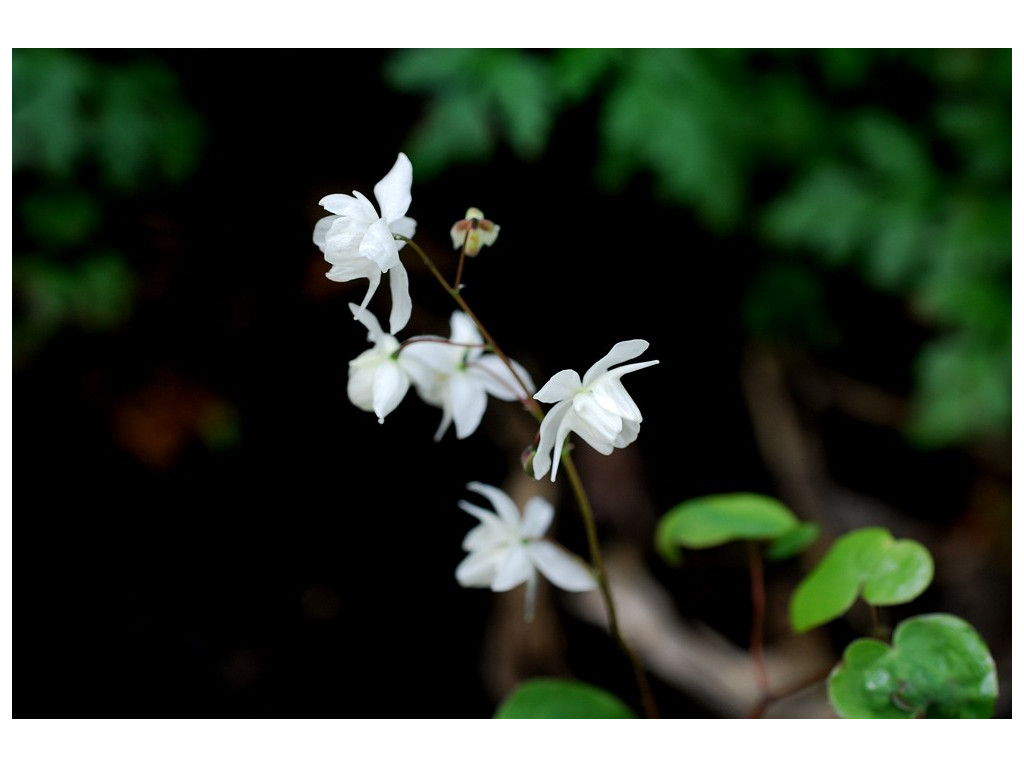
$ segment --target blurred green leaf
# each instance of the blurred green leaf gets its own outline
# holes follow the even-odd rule
[[[997,689],[995,664],[984,641],[966,621],[948,614],[929,614],[908,619],[897,626],[891,647],[874,639],[858,639],[848,646],[843,659],[831,673],[828,686],[830,700],[837,713],[843,718],[988,718],[992,716]]]
[[[669,563],[679,563],[678,547],[707,548],[735,540],[759,540],[777,538],[799,526],[799,520],[781,502],[766,496],[748,493],[737,493],[701,497],[681,503],[670,510],[660,519],[655,535],[656,547]]]
[[[863,160],[867,168],[881,175],[883,183],[895,186],[904,191],[918,192],[926,189],[931,181],[932,164],[918,135],[912,132],[907,126],[890,115],[872,110],[863,110],[851,120],[850,128],[852,145]]]
[[[12,286],[23,308],[14,321],[14,359],[21,361],[31,354],[62,326],[72,324],[94,332],[122,324],[131,312],[134,296],[134,276],[119,253],[112,251],[99,251],[74,264],[55,263],[42,256],[21,257],[14,263]]]
[[[940,339],[925,346],[915,365],[920,389],[912,410],[909,431],[910,437],[923,447],[938,447],[961,439],[966,436],[1009,435],[1012,414],[1012,348],[1009,338],[992,343],[966,333]]]
[[[27,167],[34,167],[60,178],[68,177],[90,140],[82,105],[94,77],[94,70],[84,59],[67,51],[44,49],[13,49],[12,54],[12,167],[15,172]]]
[[[804,632],[841,616],[851,607],[859,594],[871,605],[891,605],[909,602],[922,593],[931,582],[934,570],[933,561],[927,549],[917,542],[909,539],[895,540],[885,528],[860,528],[838,538],[823,558],[796,588],[790,602],[790,622],[796,632]]]
[[[765,231],[767,236],[781,245],[796,246],[819,252],[829,265],[845,264],[852,260],[876,211],[875,202],[861,179],[851,170],[835,165],[818,165],[786,194],[778,197],[765,214]]]
[[[494,718],[505,719],[612,719],[635,718],[635,713],[614,695],[600,688],[578,681],[547,678],[536,678],[523,682],[499,706]]]
[[[559,99],[571,102],[580,101],[595,87],[597,83],[621,57],[619,49],[587,48],[559,49],[555,54],[552,66],[552,78],[557,87]]]
[[[197,117],[184,109],[172,74],[160,67],[142,62],[109,72],[101,92],[97,122],[97,153],[100,165],[110,183],[116,188],[130,190],[140,186],[149,172],[169,181],[180,181],[191,173],[198,157],[201,138],[201,125]]]
[[[548,60],[512,49],[422,49],[399,52],[386,66],[385,75],[395,88],[430,92],[432,96],[423,119],[414,129],[408,143],[410,157],[415,161],[419,178],[428,178],[452,163],[483,160],[492,152],[499,139],[504,139],[521,158],[535,157],[547,143],[553,121],[557,95],[551,79]]]
[[[608,185],[621,186],[639,170],[651,173],[658,192],[668,199],[693,205],[714,228],[732,225],[740,212],[746,187],[743,178],[747,146],[735,141],[743,113],[734,111],[735,102],[702,52],[689,50],[650,49],[632,52],[606,99],[600,129],[604,150],[599,166],[599,178]]]

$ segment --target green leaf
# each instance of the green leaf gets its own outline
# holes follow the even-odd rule
[[[861,592],[865,601],[873,605],[891,605],[909,602],[921,594],[930,583],[933,575],[933,561],[927,549],[917,542],[909,539],[895,540],[885,528],[862,528],[839,537],[825,556],[797,587],[790,602],[790,621],[796,632],[803,632],[837,618],[847,612]]]
[[[790,510],[777,500],[757,494],[739,493],[707,496],[683,502],[673,508],[661,518],[656,534],[656,544],[663,557],[670,563],[679,563],[677,547],[703,548],[715,546],[737,539],[759,540],[776,538],[797,527],[800,523]]]
[[[579,681],[563,680],[551,678],[534,678],[523,683],[502,702],[495,714],[495,718],[507,719],[613,719],[636,718],[635,713],[617,697],[605,690]]]
[[[820,534],[820,527],[817,523],[803,522],[774,541],[767,551],[767,558],[774,561],[785,560],[803,551],[815,541]]]
[[[986,718],[992,716],[997,690],[995,664],[984,642],[971,625],[958,617],[946,614],[931,614],[911,618],[898,625],[894,633],[892,647],[873,639],[855,640],[845,651],[843,660],[833,669],[828,683],[829,698],[837,713],[843,718]]]

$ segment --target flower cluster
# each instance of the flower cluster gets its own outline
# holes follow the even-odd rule
[[[373,189],[380,211],[361,193],[328,195],[319,202],[331,214],[317,221],[312,238],[331,267],[326,277],[339,282],[365,278],[370,284],[361,304],[348,304],[354,318],[367,328],[370,347],[349,362],[347,393],[352,404],[384,421],[412,388],[423,401],[443,411],[434,439],[439,441],[453,423],[458,440],[473,434],[483,419],[489,396],[506,401],[521,401],[541,413],[536,403],[553,404],[542,420],[532,462],[534,479],[555,478],[570,431],[604,455],[635,441],[643,416],[621,382],[622,375],[657,364],[658,360],[619,365],[644,353],[649,344],[641,339],[619,342],[581,378],[574,370],[561,370],[534,394],[534,384],[526,369],[487,344],[475,319],[463,310],[452,313],[450,337],[420,335],[399,342],[396,336],[412,316],[408,274],[400,258],[401,249],[416,232],[416,221],[405,215],[411,204],[412,164],[401,152],[393,167]],[[593,574],[578,558],[543,537],[553,521],[554,508],[540,496],[528,500],[521,515],[513,500],[494,486],[473,482],[466,487],[490,501],[494,513],[462,500],[458,505],[481,522],[466,535],[463,545],[468,554],[455,572],[460,585],[503,591],[527,584],[527,617],[532,617],[538,574],[567,591],[585,591],[598,586]],[[486,245],[493,245],[501,228],[472,207],[451,229],[452,246],[473,257]],[[389,274],[392,303],[387,334],[368,306],[385,273]]]
[[[384,333],[372,312],[349,303],[350,311],[368,328],[368,340],[374,345],[349,363],[348,395],[351,402],[362,410],[375,413],[380,424],[403,400],[411,384],[424,402],[442,409],[442,420],[434,438],[439,441],[453,421],[458,439],[467,437],[475,432],[485,413],[488,395],[507,401],[517,401],[529,397],[535,386],[525,368],[514,361],[510,361],[519,377],[518,381],[495,354],[485,352],[483,341],[468,315],[456,310],[451,317],[451,337],[415,336],[400,344],[394,335]],[[519,382],[523,382],[529,391],[524,392]]]

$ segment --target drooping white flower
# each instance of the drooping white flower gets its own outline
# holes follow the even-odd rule
[[[533,464],[534,478],[541,479],[551,468],[551,481],[555,480],[564,442],[569,432],[575,432],[600,453],[607,455],[615,448],[623,448],[636,440],[642,420],[641,413],[619,379],[625,374],[657,364],[658,360],[626,365],[610,370],[612,366],[637,357],[649,347],[648,342],[637,339],[617,343],[608,354],[592,366],[581,380],[576,371],[567,369],[555,374],[533,397],[540,402],[555,403],[545,416],[540,427],[540,438]]]
[[[382,424],[385,417],[396,408],[405,396],[410,386],[410,377],[396,354],[401,346],[393,335],[384,333],[376,317],[370,312],[353,303],[348,304],[353,314],[368,330],[368,339],[374,346],[359,355],[349,363],[347,393],[351,402],[362,410],[375,413]]]
[[[455,223],[449,232],[455,249],[464,249],[465,255],[470,256],[476,256],[484,245],[492,245],[496,240],[501,227],[485,217],[480,209],[471,206],[466,212],[465,218]]]
[[[380,207],[380,215],[366,196],[355,190],[352,195],[330,194],[321,199],[319,204],[333,214],[320,219],[314,227],[313,240],[333,267],[325,274],[329,279],[340,282],[361,278],[369,279],[369,288],[359,308],[364,309],[378,288],[383,273],[390,273],[392,304],[389,322],[391,333],[398,333],[406,324],[411,314],[408,275],[398,253],[405,243],[394,238],[395,234],[410,238],[415,234],[416,222],[405,215],[411,203],[412,164],[404,153],[399,153],[396,163],[374,188],[374,195]]]
[[[535,387],[527,371],[515,361],[511,361],[522,382],[531,391],[525,392],[499,357],[483,351],[483,339],[470,317],[457,309],[451,316],[451,336],[449,340],[424,340],[409,344],[403,348],[400,356],[412,376],[418,392],[424,401],[443,410],[442,419],[434,438],[439,441],[454,420],[457,439],[462,439],[472,434],[478,427],[486,410],[488,394],[508,402],[528,397]]]
[[[456,579],[463,587],[488,587],[496,592],[507,591],[526,582],[526,619],[532,620],[539,572],[555,585],[566,591],[579,592],[595,588],[597,583],[590,569],[578,558],[559,546],[542,538],[550,526],[554,515],[554,507],[542,497],[531,498],[526,503],[522,514],[513,500],[499,488],[472,481],[466,488],[486,498],[497,514],[464,500],[459,502],[459,507],[479,520],[480,524],[468,532],[461,546],[469,553],[456,569]]]

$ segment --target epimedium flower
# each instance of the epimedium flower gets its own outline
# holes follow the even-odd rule
[[[524,506],[522,514],[513,500],[500,489],[483,483],[469,482],[467,489],[486,498],[493,508],[493,512],[464,500],[459,501],[459,507],[481,521],[465,537],[462,546],[469,553],[456,569],[456,580],[463,587],[487,587],[496,592],[508,591],[522,584],[527,584],[525,607],[526,619],[532,621],[539,573],[560,589],[575,592],[587,591],[596,587],[597,583],[591,571],[580,559],[554,543],[542,539],[554,517],[554,507],[540,496],[529,499]]]
[[[483,213],[479,208],[471,207],[466,211],[465,218],[455,223],[450,231],[453,247],[460,250],[465,243],[465,255],[470,256],[476,256],[484,245],[493,245],[498,235],[500,226],[485,218]]]
[[[433,439],[440,440],[453,421],[457,438],[462,439],[472,434],[478,427],[486,410],[488,394],[506,401],[521,400],[530,396],[535,386],[526,369],[515,361],[511,362],[520,379],[529,390],[525,392],[499,356],[484,351],[484,341],[472,320],[466,313],[456,310],[451,317],[451,335],[449,339],[422,337],[402,347],[400,358],[412,375],[418,394],[426,402],[442,409],[442,419]]]
[[[394,166],[374,187],[374,195],[380,207],[379,214],[370,201],[357,190],[352,195],[330,194],[321,199],[319,204],[332,214],[319,220],[314,227],[313,240],[323,253],[326,261],[332,265],[326,275],[329,279],[340,282],[361,278],[369,279],[369,287],[359,309],[364,310],[378,288],[383,274],[388,272],[392,299],[392,306],[389,320],[391,333],[396,333],[408,323],[412,308],[408,275],[398,253],[405,243],[395,239],[395,234],[411,238],[417,229],[415,220],[405,215],[411,203],[412,164],[404,153],[399,154]]]
[[[649,346],[647,341],[636,339],[615,344],[609,352],[589,369],[581,380],[576,371],[567,369],[556,373],[533,397],[540,402],[555,404],[544,417],[540,427],[540,440],[532,462],[535,479],[541,479],[551,468],[551,481],[555,480],[564,442],[569,432],[574,432],[600,453],[607,455],[615,448],[623,448],[636,440],[642,420],[641,413],[621,382],[621,376],[657,364],[657,360],[611,367],[641,355]]]
[[[374,315],[353,303],[348,304],[353,314],[368,330],[368,341],[373,342],[373,347],[363,352],[349,363],[347,393],[351,402],[362,410],[375,413],[379,423],[400,404],[410,386],[410,377],[398,354],[401,345],[393,335],[385,333]]]

